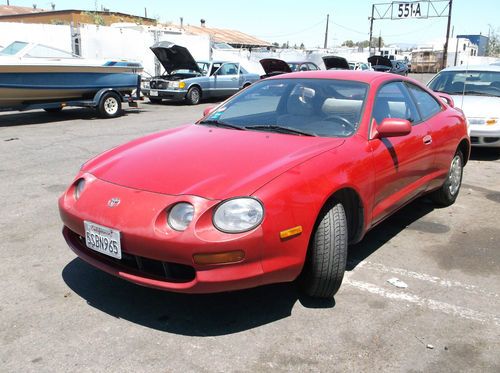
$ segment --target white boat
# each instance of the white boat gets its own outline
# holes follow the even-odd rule
[[[92,100],[100,90],[109,89],[120,95],[129,95],[140,86],[140,73],[143,69],[141,63],[123,60],[95,60],[85,59],[64,51],[41,44],[15,41],[0,51],[0,110],[17,109],[36,104],[76,100]]]

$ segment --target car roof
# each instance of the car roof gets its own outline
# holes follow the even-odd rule
[[[288,63],[301,64],[305,63],[309,63],[316,64],[312,61],[285,61]]]
[[[305,71],[282,74],[269,79],[299,78],[331,79],[348,80],[361,82],[369,84],[378,80],[404,80],[414,82],[414,80],[397,75],[383,72],[370,71],[366,70],[365,71],[343,70],[318,70],[314,71]]]
[[[465,65],[455,66],[444,69],[441,71],[485,71],[496,72],[500,72],[500,66],[496,65],[491,65],[485,64],[483,65],[468,65],[470,66]]]

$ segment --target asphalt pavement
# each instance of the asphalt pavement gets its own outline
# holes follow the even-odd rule
[[[448,208],[437,208],[425,198],[413,202],[370,232],[360,244],[350,248],[347,273],[340,291],[331,301],[316,301],[302,297],[292,284],[280,284],[231,293],[208,295],[182,295],[144,288],[113,277],[95,269],[76,257],[68,248],[62,236],[56,200],[71,181],[83,162],[105,150],[134,138],[195,120],[210,103],[194,106],[141,103],[139,110],[131,109],[121,118],[103,120],[87,109],[66,109],[57,115],[40,111],[0,114],[0,289],[0,372],[112,371],[117,372],[278,372],[282,371],[337,372],[355,371],[416,372],[500,371],[500,152],[475,149],[465,170],[462,189],[456,203]]]

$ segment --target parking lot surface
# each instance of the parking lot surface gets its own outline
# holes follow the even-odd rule
[[[127,110],[125,117],[106,120],[97,119],[90,110],[66,109],[55,115],[39,111],[0,114],[0,270],[0,372],[32,371],[41,372],[75,371],[238,372],[292,371],[332,372],[359,371],[413,371],[446,372],[469,371],[500,372],[500,152],[475,149],[464,173],[463,186],[457,201],[452,207],[439,209],[424,198],[413,202],[370,232],[360,244],[350,248],[347,273],[340,291],[331,302],[303,299],[292,284],[280,284],[237,292],[209,295],[181,295],[140,287],[98,271],[76,257],[67,247],[62,236],[56,201],[85,160],[107,149],[140,136],[196,120],[210,103],[192,107],[174,104],[152,105],[144,102],[138,110]]]

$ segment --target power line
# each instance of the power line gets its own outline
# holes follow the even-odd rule
[[[265,38],[282,37],[294,35],[307,31],[308,31],[320,25],[320,24],[324,24],[324,19],[321,20],[313,25],[301,30],[290,33],[285,34],[269,35],[255,35],[256,37]]]

